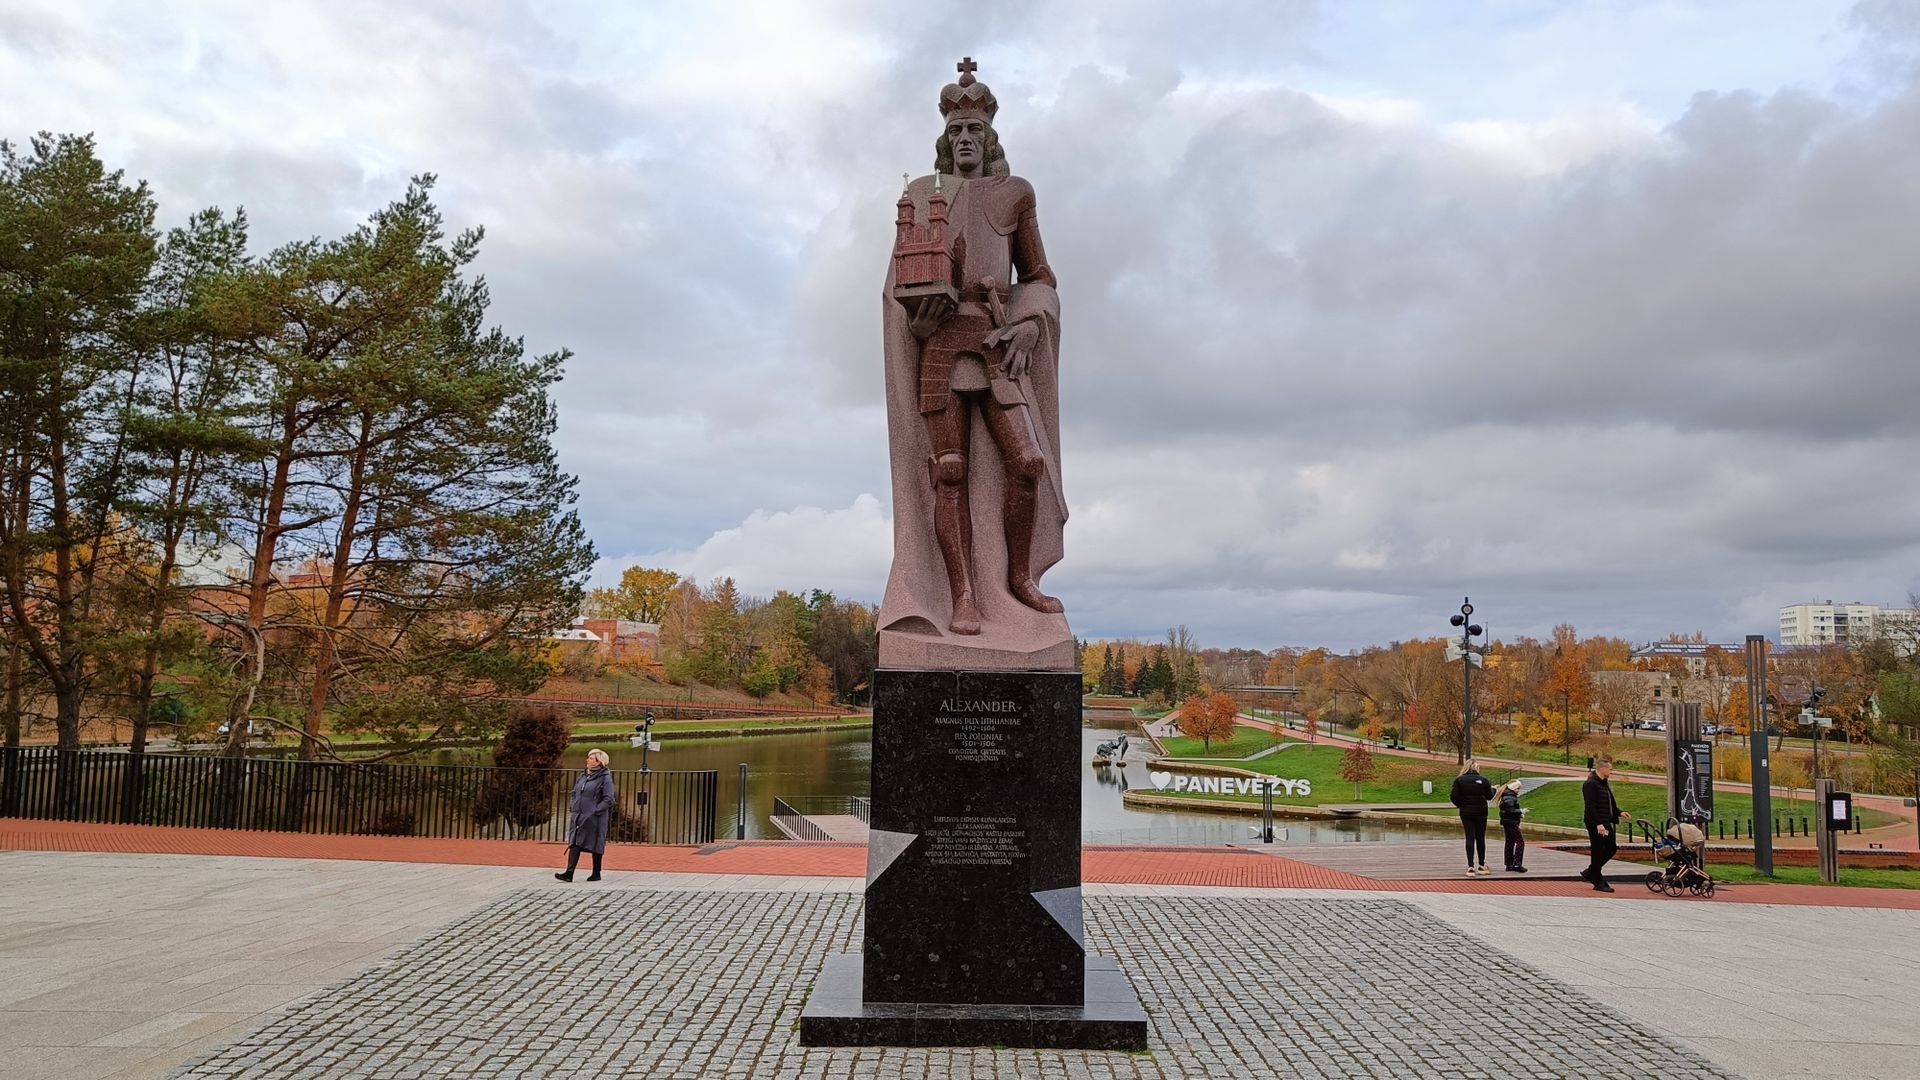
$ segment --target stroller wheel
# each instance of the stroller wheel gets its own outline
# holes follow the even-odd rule
[[[1645,880],[1645,884],[1649,891],[1657,893],[1661,892],[1665,882],[1665,875],[1660,871],[1655,870],[1647,873]]]
[[[1712,897],[1715,892],[1716,884],[1714,880],[1710,878],[1701,885],[1701,894],[1706,897]]]

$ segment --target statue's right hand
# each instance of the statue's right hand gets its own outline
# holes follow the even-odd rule
[[[932,335],[952,311],[954,302],[944,295],[921,297],[910,315],[909,329],[917,339],[923,341]]]

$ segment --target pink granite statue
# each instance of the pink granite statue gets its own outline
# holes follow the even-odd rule
[[[998,104],[968,58],[959,64],[960,78],[942,89],[939,104],[946,126],[936,144],[935,173],[908,183],[896,208],[896,242],[883,297],[888,408],[895,520],[895,556],[880,616],[880,663],[886,667],[1055,670],[1073,667],[1073,640],[1058,600],[1042,592],[1037,579],[1061,558],[1066,506],[1060,482],[1057,379],[1059,318],[1055,278],[1046,263],[1031,184],[1011,174],[992,124]]]

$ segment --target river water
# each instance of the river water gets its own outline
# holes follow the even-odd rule
[[[870,792],[871,740],[868,730],[715,738],[662,738],[660,751],[649,753],[647,765],[656,770],[716,770],[720,773],[718,837],[739,836],[739,765],[747,764],[745,837],[781,837],[770,821],[775,797],[866,795]],[[1082,816],[1084,841],[1105,844],[1207,844],[1251,842],[1256,836],[1257,816],[1135,809],[1122,804],[1122,794],[1129,784],[1147,785],[1145,742],[1136,738],[1133,743],[1134,763],[1124,768],[1091,766],[1094,747],[1132,724],[1126,720],[1098,718],[1082,730]],[[1454,834],[1451,830],[1420,830],[1355,821],[1313,822],[1276,819],[1277,842],[1293,843],[1412,839]],[[639,769],[640,750],[605,745],[615,769]],[[575,765],[589,746],[570,747],[566,764]]]

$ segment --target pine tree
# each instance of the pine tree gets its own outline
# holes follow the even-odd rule
[[[143,357],[136,338],[138,312],[156,256],[155,205],[145,183],[130,184],[99,161],[91,137],[42,134],[23,153],[0,141],[0,508],[0,581],[13,643],[52,694],[60,748],[78,749],[84,698],[100,671],[99,656],[114,627],[104,586],[127,540],[115,505],[129,466],[125,406],[138,387]],[[64,767],[56,784],[67,796],[73,793]]]
[[[1163,646],[1155,645],[1150,663],[1151,671],[1149,679],[1148,693],[1158,693],[1172,700],[1178,699],[1176,678],[1168,652]]]
[[[1175,679],[1175,696],[1182,696],[1200,692],[1204,680],[1197,656],[1189,652],[1184,656]]]
[[[146,556],[132,562],[122,588],[132,614],[110,665],[125,689],[125,709],[132,725],[128,772],[122,786],[123,819],[134,820],[143,794],[141,761],[156,708],[155,687],[161,669],[195,660],[210,651],[194,620],[186,617],[190,592],[180,576],[226,539],[227,510],[234,498],[238,468],[270,451],[241,425],[255,385],[244,331],[236,332],[223,316],[233,278],[247,267],[247,220],[242,212],[229,217],[209,208],[168,234],[139,324],[144,371],[122,417],[127,430],[128,476],[115,505],[139,535]],[[177,726],[187,712],[179,697],[165,698],[165,715]],[[217,679],[200,678],[193,688],[210,696],[221,691]]]

